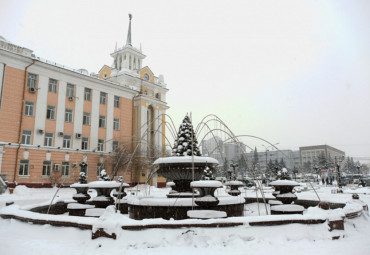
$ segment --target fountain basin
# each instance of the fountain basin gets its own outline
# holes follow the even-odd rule
[[[96,181],[88,184],[88,187],[96,190],[97,192],[97,196],[93,198],[92,203],[98,208],[105,208],[109,205],[113,204],[113,199],[110,195],[112,191],[112,190],[116,189],[120,187],[120,183],[119,182],[111,181]]]
[[[190,182],[194,180],[195,181],[202,179],[204,173],[204,169],[207,167],[213,171],[218,164],[218,162],[216,159],[209,157],[193,156],[175,156],[173,157],[159,158],[152,164],[158,167],[157,173],[162,176],[173,181],[176,185],[171,188],[179,193],[191,192],[190,186]]]
[[[89,188],[88,185],[88,184],[75,183],[71,185],[70,186],[70,187],[76,189],[77,193],[73,195],[73,197],[72,198],[79,203],[84,204],[87,200],[91,198],[91,196],[87,193]]]
[[[228,191],[228,194],[232,196],[237,196],[241,194],[241,190],[240,192],[239,187],[245,186],[243,185],[245,184],[240,181],[229,181],[225,183],[225,186],[229,186],[230,187],[230,191]]]
[[[215,206],[209,206],[205,207],[194,204],[192,198],[163,198],[153,197],[133,198],[128,202],[129,212],[129,217],[132,219],[140,220],[148,218],[157,218],[170,219],[172,218],[176,220],[188,219],[187,211],[192,210],[209,210],[222,211],[226,212],[228,217],[236,217],[243,216],[244,208],[244,200],[242,200],[238,197],[227,196],[218,197],[219,203]]]
[[[284,204],[282,205],[277,205],[271,206],[271,215],[284,214],[303,214],[304,208],[303,206],[292,204]]]

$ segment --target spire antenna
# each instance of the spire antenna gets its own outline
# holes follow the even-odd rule
[[[128,45],[132,46],[131,41],[131,25],[132,15],[133,14],[129,13],[129,25],[127,37],[126,45]]]

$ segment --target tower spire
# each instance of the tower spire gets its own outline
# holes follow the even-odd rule
[[[129,25],[127,38],[126,45],[128,45],[132,46],[131,41],[131,24],[132,14],[129,13]]]

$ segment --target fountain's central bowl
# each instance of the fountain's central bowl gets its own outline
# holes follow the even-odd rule
[[[152,164],[160,169],[156,172],[160,175],[168,179],[175,180],[193,180],[193,167],[194,169],[194,180],[200,180],[204,174],[204,170],[207,166],[213,171],[218,164],[218,162],[216,159],[209,157],[193,156],[195,157],[189,156],[175,156],[171,157],[159,158]]]

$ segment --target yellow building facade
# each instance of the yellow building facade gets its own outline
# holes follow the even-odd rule
[[[112,66],[103,65],[98,74],[90,73],[83,69],[75,70],[53,62],[36,57],[31,50],[12,44],[0,36],[0,175],[8,181],[8,186],[25,185],[32,187],[47,187],[54,184],[70,184],[77,181],[80,171],[86,171],[89,181],[97,180],[100,171],[105,168],[111,176],[124,176],[124,181],[133,185],[147,182],[160,187],[165,185],[165,179],[151,174],[150,164],[157,156],[162,156],[165,150],[165,113],[168,108],[165,97],[168,90],[161,74],[157,78],[148,67],[141,67],[145,55],[131,45],[131,19],[130,21],[128,39],[123,47],[115,49],[111,55],[115,61]],[[129,159],[130,155],[134,155],[130,164],[118,163],[120,158]],[[83,168],[83,163],[87,163],[87,168]]]

